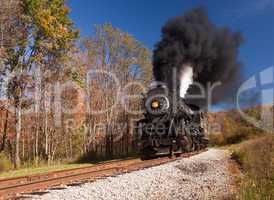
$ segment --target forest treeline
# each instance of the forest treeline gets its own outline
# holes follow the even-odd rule
[[[0,132],[0,154],[1,160],[10,160],[16,169],[28,162],[36,165],[46,162],[50,164],[59,161],[71,161],[80,157],[105,158],[130,155],[135,152],[137,144],[134,134],[134,121],[140,117],[140,112],[134,112],[141,108],[140,98],[133,98],[137,94],[141,94],[152,79],[151,52],[131,35],[109,24],[98,25],[94,26],[93,34],[85,38],[80,37],[80,33],[69,16],[70,10],[66,5],[64,0],[1,0],[0,5]]]

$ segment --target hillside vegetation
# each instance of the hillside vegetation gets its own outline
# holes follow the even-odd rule
[[[235,110],[225,113],[220,113],[219,117],[217,113],[211,114],[210,119],[212,123],[216,119],[220,120],[221,115],[221,130],[217,132],[211,132],[210,137],[211,145],[216,146],[225,146],[232,150],[232,158],[237,161],[244,176],[238,181],[239,190],[238,199],[251,200],[252,199],[261,200],[263,199],[268,200],[274,199],[274,134],[265,132],[249,124],[239,117],[239,116]],[[252,109],[246,110],[252,117],[259,117],[260,108],[256,108]]]
[[[233,152],[232,157],[239,163],[245,174],[243,180],[239,183],[240,187],[240,199],[264,199],[268,200],[274,199],[274,135],[267,135],[262,137],[254,139],[248,141],[243,143],[240,147]]]

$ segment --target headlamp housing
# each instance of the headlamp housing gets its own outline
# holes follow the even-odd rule
[[[170,106],[169,98],[164,95],[155,95],[157,96],[153,96],[147,99],[145,103],[145,106],[147,110],[150,114],[157,115],[163,114],[167,112]]]

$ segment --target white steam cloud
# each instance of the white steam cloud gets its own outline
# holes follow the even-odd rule
[[[187,93],[187,91],[190,86],[193,82],[193,67],[190,65],[186,65],[181,68],[183,68],[181,72],[180,79],[180,97],[184,98]]]

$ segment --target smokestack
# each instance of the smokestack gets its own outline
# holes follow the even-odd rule
[[[241,34],[237,32],[232,32],[229,28],[223,27],[216,27],[209,19],[206,12],[203,8],[198,8],[184,14],[186,15],[176,17],[168,21],[162,29],[162,39],[156,46],[154,51],[153,66],[153,71],[156,81],[165,82],[172,91],[171,79],[173,70],[175,67],[178,74],[176,78],[178,85],[176,90],[180,92],[182,96],[188,96],[192,94],[200,94],[200,92],[197,88],[191,87],[187,90],[187,95],[184,95],[185,89],[181,78],[189,77],[190,73],[190,70],[186,70],[189,76],[179,74],[185,71],[185,68],[189,68],[186,66],[192,66],[193,76],[193,81],[199,83],[206,88],[209,83],[221,82],[221,86],[217,87],[213,92],[212,101],[213,104],[224,103],[231,103],[236,95],[236,90],[242,78],[242,65],[239,61],[238,56],[239,48],[243,41]],[[201,106],[207,103],[204,98],[194,103]],[[191,78],[187,78],[189,83]]]

